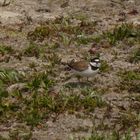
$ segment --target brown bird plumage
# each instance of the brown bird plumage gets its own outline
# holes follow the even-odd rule
[[[68,65],[69,67],[75,70],[79,71],[83,71],[87,69],[88,67],[88,65],[89,63],[85,61],[76,61],[75,63],[73,59]]]

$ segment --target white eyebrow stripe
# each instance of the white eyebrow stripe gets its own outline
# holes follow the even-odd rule
[[[96,59],[93,61],[98,62],[99,62],[99,59]]]

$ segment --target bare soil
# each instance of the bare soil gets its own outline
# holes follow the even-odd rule
[[[108,105],[102,108],[95,108],[94,112],[87,114],[79,111],[73,114],[67,112],[61,113],[54,121],[53,116],[43,122],[43,127],[39,125],[32,130],[28,125],[16,121],[16,118],[8,123],[0,123],[0,134],[9,140],[9,133],[22,126],[27,132],[31,130],[33,140],[58,140],[79,139],[85,137],[89,137],[95,130],[100,134],[110,133],[113,129],[114,130],[122,134],[133,126],[133,129],[131,135],[132,140],[136,140],[136,135],[140,133],[140,124],[133,121],[136,113],[139,117],[139,109],[140,101],[137,101],[133,98],[139,98],[140,96],[138,92],[130,92],[127,90],[122,90],[118,88],[121,79],[118,75],[119,72],[125,70],[132,71],[140,68],[140,63],[130,63],[127,59],[132,51],[140,47],[140,44],[127,45],[120,41],[118,45],[112,46],[104,46],[99,49],[101,59],[107,62],[110,69],[106,72],[101,72],[93,78],[89,79],[95,84],[89,85],[83,85],[87,88],[95,87],[99,91],[105,92],[101,95]],[[86,18],[89,20],[97,23],[95,27],[95,34],[102,34],[102,32],[113,29],[116,25],[120,25],[123,23],[131,23],[137,26],[140,26],[140,0],[68,0],[67,2],[63,0],[11,0],[9,5],[0,7],[0,44],[10,46],[19,53],[25,50],[31,42],[27,37],[29,32],[34,30],[37,26],[42,25],[61,17],[68,17],[72,15],[76,15],[80,18]],[[21,60],[17,59],[16,54],[13,55],[0,55],[0,68],[11,68],[25,74],[29,75],[35,71],[29,67],[33,63],[35,63],[37,72],[44,71],[49,62],[34,56],[31,57],[24,55]],[[73,59],[77,60],[84,59],[88,54],[93,42],[85,45],[81,45],[78,47],[73,44],[66,46],[62,45],[53,52],[61,58],[61,62],[65,63]],[[55,92],[58,92],[62,90],[64,86],[74,83],[73,90],[74,94],[80,94],[79,89],[83,87],[77,82],[77,78],[73,77],[66,81],[66,77],[72,74],[65,70],[66,66],[64,65],[59,65],[56,69],[56,74],[55,79],[57,83],[54,88]],[[24,85],[19,83],[18,87],[9,84],[8,91],[11,92],[14,88],[18,88],[22,89]],[[37,42],[39,44],[45,44],[45,40]],[[123,128],[123,124],[128,122],[127,128]],[[66,91],[66,94],[70,94],[70,91]],[[77,19],[75,23],[76,25],[79,21]],[[46,51],[46,56],[50,53]],[[0,5],[3,1],[1,0]],[[27,133],[25,132],[20,134]]]

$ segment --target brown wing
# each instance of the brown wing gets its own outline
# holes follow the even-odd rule
[[[78,71],[82,71],[88,68],[88,62],[84,61],[82,61],[72,62],[74,61],[70,62],[69,66],[73,69]]]

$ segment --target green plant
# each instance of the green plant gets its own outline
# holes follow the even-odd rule
[[[0,46],[0,54],[2,54],[2,55],[14,53],[14,51],[11,46],[1,45]]]
[[[34,68],[38,65],[34,62],[31,62],[29,65],[29,67],[32,69],[36,69]]]
[[[31,57],[35,56],[36,57],[38,58],[40,55],[40,48],[39,47],[41,46],[39,46],[34,43],[30,43],[28,47],[24,50],[24,55]]]
[[[123,24],[119,26],[117,26],[113,29],[114,30],[110,32],[110,31],[105,32],[104,34],[105,38],[107,38],[111,45],[115,45],[117,42],[118,41],[122,41],[123,39],[132,37],[135,38],[139,38],[140,36],[139,29],[137,29],[134,25],[130,24]]]
[[[90,140],[104,140],[104,136],[103,136],[96,134],[92,134],[90,138],[87,139]]]
[[[65,46],[70,46],[72,40],[69,35],[64,33],[61,33],[59,34],[61,43]]]
[[[78,35],[76,39],[77,45],[85,45],[94,41],[95,40],[97,39],[93,38],[93,36],[90,36],[82,34],[80,35]]]
[[[121,76],[121,77],[120,86],[119,84],[120,89],[125,90],[127,90],[131,92],[140,92],[140,74],[139,70],[134,70],[136,71],[123,71],[119,72],[119,76]]]
[[[39,111],[37,111],[39,110],[35,108],[37,107],[34,107],[30,108],[30,109],[27,113],[26,111],[26,115],[24,115],[24,121],[28,124],[26,125],[31,125],[33,127],[39,124],[40,121],[41,123],[41,119],[42,119]]]
[[[47,56],[47,58],[53,68],[56,64],[60,64],[61,60],[61,58],[55,53],[49,53],[51,54]]]
[[[136,49],[132,52],[132,53],[129,58],[129,62],[134,63],[136,63],[140,61],[140,48]]]
[[[3,97],[8,97],[8,93],[4,88],[0,86],[0,101],[1,101]]]
[[[40,122],[41,122],[46,115],[48,111],[53,111],[54,102],[52,97],[49,95],[48,94],[49,89],[54,85],[54,81],[50,79],[49,78],[47,73],[45,72],[41,72],[43,73],[36,73],[27,79],[25,76],[25,80],[27,83],[26,93],[27,91],[29,95],[25,96],[18,90],[14,91],[9,95],[5,88],[1,88],[0,89],[0,115],[1,113],[0,121],[5,121],[11,119],[12,119],[13,116],[22,121],[26,122],[28,125],[35,126]],[[2,87],[6,84],[9,84],[9,80],[13,82],[14,82],[14,80],[18,81],[18,77],[17,79],[13,79],[16,77],[10,75],[10,79],[9,77],[9,73],[4,74],[2,81],[0,79],[0,86]],[[43,93],[38,90],[43,89],[44,92]],[[14,102],[10,99],[13,98],[14,100]],[[41,110],[43,109],[46,111],[45,112]],[[5,78],[6,76],[6,80]]]
[[[3,83],[8,84],[14,83],[20,80],[23,76],[16,71],[11,69],[1,69],[0,72],[0,78]]]
[[[37,27],[36,26],[35,30],[28,33],[27,38],[32,41],[39,40],[39,41],[43,41],[45,37],[47,37],[49,34],[51,30],[51,28],[49,26],[41,25]]]
[[[84,21],[88,19],[87,14],[85,13],[77,12],[79,13],[75,13],[71,15],[72,17],[73,18],[77,20]]]
[[[81,90],[81,94],[84,96],[85,100],[95,99],[96,103],[96,105],[99,107],[103,107],[101,106],[107,105],[105,101],[103,100],[101,96],[103,94],[99,92],[98,93],[98,89],[90,88],[84,88]]]
[[[108,61],[102,60],[101,63],[100,71],[102,72],[106,72],[110,71],[111,68],[110,67],[107,62]]]
[[[99,131],[99,133],[95,131],[95,132],[92,133],[90,137],[86,138],[82,138],[79,140],[131,140],[132,139],[131,134],[131,130],[130,129],[128,130],[123,134],[119,134],[121,133],[114,131],[109,134],[100,133]]]
[[[120,119],[119,117],[118,123],[120,123],[122,127],[122,129],[133,128],[131,127],[136,128],[137,128],[140,123],[140,120],[139,115],[133,112],[125,111],[127,112],[124,112],[120,114]],[[126,136],[130,136],[128,134],[130,133],[127,133]]]
[[[32,134],[30,130],[27,130],[27,128],[24,128],[23,126],[20,128],[18,128],[11,130],[10,129],[9,136],[11,140],[19,139],[26,140],[30,140],[32,138]],[[23,128],[22,129],[22,127],[23,127]]]
[[[48,76],[47,72],[44,72],[34,75],[34,77],[28,84],[28,88],[32,90],[33,91],[39,89],[41,87],[42,87],[46,90],[48,90],[54,83],[54,81],[49,79]]]

